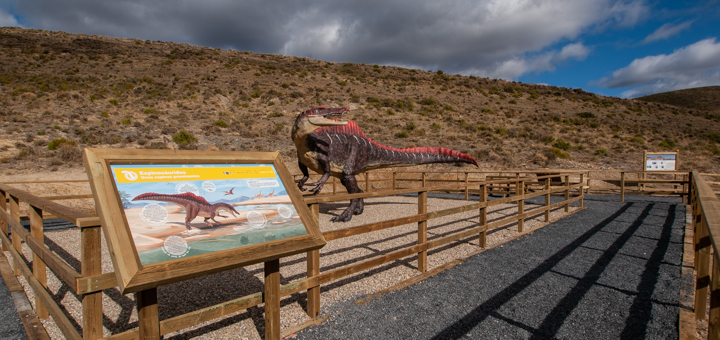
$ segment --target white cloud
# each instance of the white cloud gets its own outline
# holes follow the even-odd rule
[[[690,27],[693,22],[691,19],[691,21],[687,21],[677,25],[669,24],[665,24],[658,28],[651,34],[646,37],[642,42],[644,44],[660,40],[668,39],[670,37],[677,34],[682,31]]]
[[[535,55],[515,57],[501,61],[488,68],[473,68],[465,70],[462,73],[494,78],[513,79],[517,79],[523,74],[535,72],[554,71],[557,65],[572,59],[577,60],[583,60],[589,55],[590,50],[581,43],[573,43],[565,46],[559,51],[550,51]]]
[[[0,27],[15,27],[20,26],[17,20],[13,15],[2,9],[0,9]]]
[[[638,87],[624,92],[624,96],[629,97],[679,89],[720,84],[720,43],[716,43],[716,38],[709,38],[679,49],[670,54],[655,55],[633,60],[629,65],[613,72],[611,77],[603,78],[593,84],[609,88]]]
[[[564,61],[569,59],[584,60],[588,56],[590,52],[588,48],[581,43],[572,43],[574,44],[569,44],[563,47],[561,51],[558,53],[557,58]]]

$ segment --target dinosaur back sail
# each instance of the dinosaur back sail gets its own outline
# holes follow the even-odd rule
[[[338,126],[326,126],[315,130],[314,134],[330,141],[331,160],[336,153],[342,153],[343,150],[333,150],[333,145],[348,143],[358,143],[368,150],[368,160],[367,167],[372,168],[382,167],[382,165],[390,166],[395,165],[414,165],[436,163],[447,163],[460,162],[472,164],[478,167],[478,163],[469,155],[450,149],[438,147],[421,147],[398,149],[380,144],[367,137],[354,121],[348,121],[348,125]]]

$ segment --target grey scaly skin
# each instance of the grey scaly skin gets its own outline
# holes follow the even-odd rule
[[[292,129],[291,136],[296,146],[298,154],[298,165],[304,176],[296,182],[301,190],[305,190],[304,185],[315,186],[309,191],[315,194],[321,190],[330,176],[338,177],[349,193],[362,193],[354,176],[373,169],[435,163],[450,163],[461,162],[478,165],[472,157],[453,150],[436,147],[424,147],[397,149],[382,145],[367,137],[354,121],[341,121],[328,118],[350,111],[346,108],[332,108],[316,107],[299,114]],[[350,221],[353,215],[358,215],[363,212],[364,204],[362,199],[352,199],[350,205],[343,213],[331,219],[333,221]],[[323,176],[315,183],[306,183],[309,177],[308,168]]]

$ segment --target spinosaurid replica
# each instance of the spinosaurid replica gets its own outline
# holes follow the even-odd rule
[[[168,194],[146,193],[136,196],[132,201],[146,200],[166,202],[175,204],[183,207],[186,213],[185,224],[187,231],[193,230],[189,223],[199,215],[203,217],[207,227],[213,227],[212,221],[218,225],[221,223],[215,220],[215,216],[226,218],[228,216],[220,215],[219,211],[224,210],[235,216],[239,214],[232,205],[225,203],[219,203],[211,204],[204,198],[189,192],[179,194]]]
[[[421,147],[398,149],[382,145],[367,137],[354,121],[341,121],[331,118],[349,112],[349,108],[333,108],[317,107],[303,112],[298,115],[292,129],[291,136],[296,146],[298,155],[298,165],[304,177],[295,181],[301,190],[305,191],[304,185],[316,186],[309,191],[316,194],[320,191],[330,176],[338,177],[349,193],[362,193],[356,182],[355,175],[374,169],[398,166],[407,166],[434,163],[448,163],[461,162],[479,165],[471,156],[449,149],[437,147]],[[346,222],[351,220],[352,216],[362,214],[364,207],[363,199],[352,199],[348,208],[339,215],[330,219],[335,222]],[[306,183],[309,177],[308,168],[323,176],[315,183]]]

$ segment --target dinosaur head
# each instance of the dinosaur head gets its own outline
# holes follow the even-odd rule
[[[339,116],[346,112],[350,112],[348,108],[327,108],[320,106],[322,107],[316,107],[305,111],[299,114],[293,127],[292,134],[294,138],[298,136],[305,136],[312,133],[317,129],[326,126],[348,125],[348,121],[340,121],[332,119],[333,116]]]

